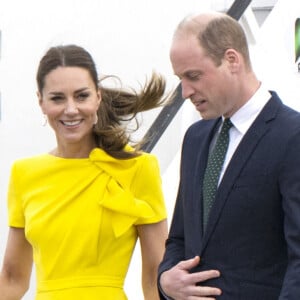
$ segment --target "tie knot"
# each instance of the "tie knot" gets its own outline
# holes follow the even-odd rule
[[[225,118],[223,122],[222,128],[221,131],[224,132],[228,132],[229,130],[233,125],[230,119],[231,118]]]

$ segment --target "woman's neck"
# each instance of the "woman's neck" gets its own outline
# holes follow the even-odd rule
[[[96,147],[96,143],[92,143],[89,145],[81,145],[83,144],[77,145],[71,144],[65,145],[59,145],[51,151],[50,150],[50,154],[51,154],[58,157],[67,158],[85,158],[89,157],[91,151]]]

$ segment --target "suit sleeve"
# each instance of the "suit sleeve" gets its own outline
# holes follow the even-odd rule
[[[159,279],[162,273],[167,270],[171,268],[181,261],[185,259],[184,250],[184,229],[183,206],[182,183],[182,160],[181,162],[180,173],[180,177],[181,177],[175,205],[171,224],[168,238],[166,241],[166,248],[164,256],[162,261],[159,267],[158,274],[158,285],[159,289],[160,299],[165,300],[170,300],[163,292],[161,288]],[[183,151],[182,154],[183,157]]]
[[[281,177],[279,178],[280,190],[282,197],[282,203],[284,214],[284,233],[287,244],[288,256],[288,264],[279,300],[296,300],[300,299],[300,219],[300,131],[291,138],[287,148],[287,152],[282,167]]]

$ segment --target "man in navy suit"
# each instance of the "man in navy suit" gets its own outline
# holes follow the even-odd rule
[[[192,299],[249,300],[300,300],[300,114],[283,104],[275,92],[267,90],[252,70],[246,38],[243,30],[239,23],[227,15],[219,13],[209,13],[185,18],[179,25],[174,35],[170,53],[170,57],[174,71],[181,81],[183,98],[189,98],[203,118],[191,126],[186,133],[183,144],[178,194],[164,257],[159,269],[159,286],[161,299],[187,300]],[[203,222],[203,180],[209,155],[213,148],[224,118],[230,118],[233,125],[229,131],[229,144],[219,180],[217,192],[210,210],[205,228]]]

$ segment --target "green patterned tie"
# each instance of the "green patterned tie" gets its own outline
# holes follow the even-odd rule
[[[228,117],[224,121],[220,132],[215,145],[208,158],[207,166],[205,172],[203,182],[203,227],[205,231],[206,227],[211,207],[215,198],[219,179],[221,171],[225,158],[226,153],[228,148],[229,140],[229,130],[233,125]]]

